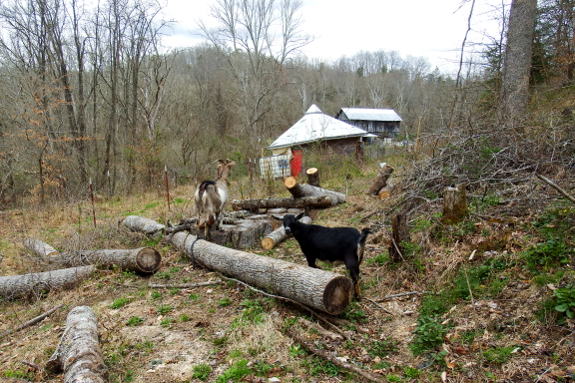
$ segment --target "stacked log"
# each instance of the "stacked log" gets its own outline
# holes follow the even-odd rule
[[[372,195],[376,196],[376,195],[380,197],[380,199],[387,198],[387,194],[384,193],[382,198],[381,192],[388,192],[391,194],[392,187],[387,190],[383,190],[387,185],[389,177],[390,177],[394,170],[392,167],[387,164],[384,164],[379,171],[375,179],[374,179],[367,192],[368,195]]]
[[[311,185],[307,184],[302,184],[298,183],[296,178],[289,176],[284,181],[284,185],[293,197],[297,199],[307,197],[315,197],[324,196],[332,198],[332,206],[343,203],[345,203],[346,198],[345,194],[325,189]]]

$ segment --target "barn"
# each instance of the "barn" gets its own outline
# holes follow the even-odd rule
[[[260,167],[263,174],[273,173],[274,177],[280,177],[285,175],[287,169],[286,162],[291,164],[290,173],[298,173],[297,165],[294,170],[294,164],[301,163],[302,152],[313,146],[323,149],[329,154],[352,155],[363,157],[363,140],[367,137],[374,137],[364,130],[324,114],[314,103],[306,112],[303,117],[282,134],[267,148],[272,151],[273,156],[260,159]]]
[[[358,128],[362,129],[369,133],[375,134],[381,138],[395,138],[400,132],[400,123],[402,122],[402,118],[392,109],[380,109],[358,108],[342,108],[336,115],[336,119],[343,121]]]

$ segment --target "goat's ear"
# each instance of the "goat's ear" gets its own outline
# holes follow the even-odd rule
[[[225,162],[221,159],[217,159],[214,163],[216,163],[221,164]]]
[[[295,218],[296,222],[297,221],[304,217],[305,212],[302,212],[298,214]]]
[[[283,221],[283,217],[280,217],[272,214],[272,216],[271,214],[272,218],[277,219],[275,220]]]

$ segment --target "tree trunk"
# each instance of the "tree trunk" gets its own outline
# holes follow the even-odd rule
[[[157,222],[147,218],[139,216],[129,215],[119,222],[121,223],[131,230],[134,231],[142,232],[146,234],[154,234],[165,229],[165,225],[160,224]]]
[[[282,208],[326,208],[335,205],[333,197],[328,195],[319,195],[317,196],[305,197],[296,199],[292,198],[274,198],[254,199],[238,200],[236,199],[232,201],[232,205],[233,209],[240,210],[258,211],[259,209]]]
[[[92,383],[107,382],[107,368],[103,359],[98,337],[97,318],[92,308],[88,306],[78,306],[71,310],[67,317],[66,328],[62,336],[58,347],[47,362],[46,368],[54,372],[64,371],[63,383],[82,382],[88,382]]]
[[[123,270],[128,270],[140,273],[147,274],[153,273],[159,269],[161,265],[161,256],[159,252],[153,248],[149,247],[144,247],[135,249],[104,249],[67,252],[51,258],[51,263],[56,263],[66,267],[71,267],[94,264],[106,268],[117,267]]]
[[[289,176],[284,181],[284,185],[292,195],[294,198],[313,197],[324,196],[332,198],[332,206],[342,203],[345,203],[346,196],[342,193],[328,190],[314,186],[305,184],[299,184],[295,177]]]
[[[394,170],[391,166],[385,164],[379,171],[377,175],[367,192],[368,195],[378,195],[380,190],[385,187],[388,179]]]
[[[349,304],[352,291],[351,281],[346,277],[335,273],[259,255],[244,252],[224,247],[202,240],[198,240],[196,236],[179,232],[169,238],[172,245],[188,254],[192,261],[207,269],[214,270],[238,279],[253,286],[269,290],[275,294],[291,299],[313,308],[335,315],[341,313]]]
[[[537,11],[537,0],[513,0],[511,6],[504,62],[501,95],[499,105],[499,115],[500,121],[504,128],[521,131],[526,113],[529,94],[529,83],[532,55],[532,49]]]
[[[319,175],[319,171],[317,168],[313,167],[308,169],[307,169],[306,173],[307,177],[307,184],[313,186],[320,187]]]
[[[448,224],[453,224],[462,220],[468,213],[466,193],[466,184],[462,183],[456,187],[448,187],[444,189],[443,210],[442,222]]]
[[[388,250],[390,257],[394,262],[398,262],[405,259],[404,254],[404,243],[410,243],[410,238],[409,229],[407,225],[407,220],[405,215],[401,214],[396,215],[392,216],[392,240]]]
[[[283,225],[266,235],[262,240],[261,243],[262,248],[266,250],[270,250],[283,241],[289,237],[286,233]],[[308,216],[304,216],[298,221],[308,225],[312,223],[312,219]]]
[[[94,265],[91,265],[44,272],[21,275],[0,277],[0,295],[6,299],[13,299],[39,297],[43,293],[49,292],[54,289],[68,289],[80,283],[92,273],[96,269]]]
[[[58,251],[48,244],[34,238],[26,238],[23,242],[23,246],[30,251],[40,257],[44,259],[48,259],[52,256],[60,254]]]

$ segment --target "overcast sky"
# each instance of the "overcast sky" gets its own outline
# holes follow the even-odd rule
[[[308,45],[303,52],[307,57],[329,60],[334,60],[343,56],[351,56],[360,51],[398,51],[402,57],[412,56],[426,57],[433,67],[438,66],[443,72],[452,72],[459,61],[459,52],[468,27],[468,19],[472,4],[471,0],[304,0],[301,14],[304,22],[302,28],[304,32],[315,37],[315,41]],[[197,20],[210,21],[209,10],[212,0],[163,0],[166,5],[165,11],[166,17],[176,22],[170,36],[166,37],[165,43],[172,47],[185,47],[195,45],[201,40],[197,35]],[[472,30],[466,41],[478,44],[488,42],[486,35],[498,36],[499,23],[492,19],[500,15],[501,4],[508,4],[511,0],[475,0],[475,4],[471,26]]]

